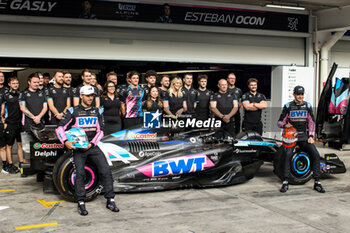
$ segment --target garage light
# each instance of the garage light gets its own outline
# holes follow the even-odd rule
[[[283,5],[269,4],[264,5],[267,7],[275,8],[286,9],[301,10],[305,10],[305,7],[293,6]]]
[[[27,69],[24,67],[0,67],[0,71],[5,72],[10,72],[22,70]]]

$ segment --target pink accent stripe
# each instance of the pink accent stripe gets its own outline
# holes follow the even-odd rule
[[[331,102],[330,101],[329,109],[329,113],[334,114],[335,112],[335,107],[333,103]]]
[[[139,167],[136,169],[148,177],[153,177],[152,170],[153,170],[152,168],[152,164],[148,164],[141,167]]]
[[[23,127],[25,123],[25,116],[22,112],[22,120],[21,121]]]
[[[286,124],[288,120],[289,114],[287,114],[285,118],[284,117],[283,121],[278,121],[278,126],[279,128],[283,128],[285,124]]]
[[[60,126],[55,130],[58,137],[58,138],[63,145],[64,143],[64,141],[68,139],[67,138],[65,134],[65,131],[70,123],[72,122],[72,118],[65,126]]]
[[[97,119],[97,125],[96,123],[97,127],[97,133],[93,139],[92,139],[91,143],[94,143],[92,144],[97,145],[99,141],[103,138],[104,134],[104,133],[105,132],[101,131],[99,122],[98,121]]]
[[[312,119],[311,115],[309,114],[307,115],[308,123],[309,135],[314,135],[315,137],[315,123]]]

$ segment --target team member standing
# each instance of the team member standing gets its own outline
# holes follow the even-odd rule
[[[10,165],[9,170],[7,170],[11,173],[15,173],[19,171],[17,167],[13,165],[12,158],[12,149],[15,139],[17,142],[17,153],[19,160],[19,168],[24,161],[23,154],[21,138],[20,134],[22,129],[21,121],[22,117],[22,113],[19,106],[18,102],[20,93],[18,89],[19,89],[19,82],[17,77],[12,77],[8,80],[8,84],[10,88],[9,92],[6,93],[3,100],[4,100],[1,108],[1,114],[4,115],[5,113],[5,109],[7,109],[7,116],[5,119],[5,123],[4,127],[5,129],[4,134],[6,143],[7,161]]]
[[[72,81],[72,77],[71,73],[70,73],[66,71],[64,72],[63,81],[63,87],[67,89],[68,89],[69,96],[70,100],[70,106],[73,106],[74,90],[74,89],[71,85]]]
[[[163,101],[163,105],[164,111],[167,115],[172,116],[180,116],[187,108],[186,100],[183,92],[182,91],[182,82],[181,78],[177,77],[173,79],[172,79],[168,93]]]
[[[83,83],[77,86],[74,90],[75,93],[74,94],[73,104],[74,106],[78,106],[80,102],[80,88],[84,87],[82,86],[90,85],[91,81],[91,71],[87,69],[84,69],[82,72],[81,77],[83,81]],[[100,92],[97,87],[93,86],[95,93],[94,99],[92,105],[97,107],[98,109],[100,106]]]
[[[112,71],[106,74],[107,81],[112,81],[115,85],[116,87],[117,85],[117,73],[116,73]]]
[[[131,71],[129,74],[131,78],[130,79],[130,84],[127,88],[123,89],[121,95],[120,94],[121,99],[121,103],[122,115],[125,116],[124,124],[125,128],[129,128],[134,126],[137,125],[141,125],[142,123],[143,118],[142,120],[143,115],[142,108],[143,101],[146,99],[144,90],[139,84],[139,78],[140,74],[136,71]]]
[[[143,104],[143,110],[146,111],[154,112],[157,111],[162,112],[163,106],[162,100],[161,99],[159,95],[159,91],[157,87],[156,86],[152,86],[149,90],[150,90],[150,92],[148,96],[146,101]]]
[[[104,90],[101,96],[101,106],[103,109],[103,114],[105,122],[105,130],[104,134],[107,135],[121,130],[122,124],[120,115],[121,107],[121,103],[116,93],[116,87],[114,82],[112,81],[107,81],[104,87]]]
[[[2,162],[2,168],[1,173],[6,174],[10,173],[9,172],[9,167],[6,158],[6,146],[4,134],[3,135],[4,131],[3,116],[1,116],[0,127],[0,155]],[[3,96],[4,95],[0,94],[0,102],[1,106],[3,102]]]
[[[148,70],[145,74],[145,78],[147,82],[147,84],[144,88],[146,96],[146,98],[148,97],[150,90],[150,88],[156,84],[157,75],[156,71],[152,70]]]
[[[50,124],[57,125],[62,118],[68,108],[70,108],[70,94],[68,89],[64,87],[63,86],[64,82],[63,81],[63,72],[59,71],[57,71],[54,76],[55,83],[51,86],[47,88],[47,93],[46,93],[48,105],[50,112]]]
[[[266,97],[262,94],[257,92],[257,88],[258,80],[254,78],[250,78],[248,81],[248,87],[250,91],[242,95],[242,103],[245,111],[244,112],[243,123],[242,127],[243,131],[247,131],[250,130],[255,131],[262,135],[263,131],[263,124],[261,119],[262,117],[262,110],[267,108],[268,106],[266,101]]]
[[[23,126],[25,132],[30,131],[30,125],[39,126],[40,124],[44,124],[43,116],[44,116],[48,109],[47,104],[45,93],[39,89],[39,77],[35,74],[30,74],[28,78],[28,88],[20,94],[19,99],[20,109],[25,115]]]
[[[162,100],[164,100],[164,99],[166,96],[167,95],[170,83],[170,79],[168,75],[163,75],[160,81],[159,93]]]
[[[0,94],[3,95],[7,92],[8,92],[9,88],[5,86],[5,80],[4,73],[0,71]]]
[[[116,205],[114,200],[113,181],[112,175],[106,159],[104,155],[97,145],[103,136],[104,125],[103,118],[98,108],[92,106],[95,91],[93,87],[88,85],[81,88],[80,91],[81,104],[73,108],[70,108],[60,122],[56,131],[58,138],[68,149],[73,150],[73,156],[76,172],[75,189],[75,193],[78,203],[78,212],[82,215],[87,215],[88,213],[85,206],[86,192],[84,185],[85,175],[85,163],[88,158],[92,160],[96,165],[101,176],[105,192],[104,196],[107,200],[106,208],[107,208],[114,212],[118,212],[119,210]],[[65,133],[65,130],[69,127],[81,127],[86,133],[89,141],[89,145],[87,149],[78,149],[73,146],[73,142],[67,140]],[[85,118],[89,119],[89,123],[77,119],[84,119]],[[91,122],[90,119],[96,119]]]
[[[208,76],[204,74],[202,74],[198,76],[198,80],[199,88],[197,91],[197,102],[196,113],[197,119],[203,120],[204,121],[208,119],[209,119],[210,113],[210,99],[213,93],[212,91],[207,89],[207,84]]]
[[[51,81],[50,74],[49,73],[44,73],[43,76],[43,86],[49,86],[49,85],[50,79]]]
[[[192,117],[196,117],[196,111],[195,111],[197,104],[197,90],[196,90],[192,87],[193,81],[193,75],[189,73],[186,73],[183,79],[184,83],[184,87],[182,89],[183,93],[184,93],[187,105],[187,109],[186,112]]]
[[[226,79],[220,79],[218,83],[218,85],[219,91],[213,95],[211,97],[210,103],[211,111],[213,112],[217,119],[221,120],[222,124],[222,129],[223,129],[227,132],[233,137],[235,137],[235,127],[234,116],[236,113],[238,109],[238,101],[235,95],[230,92],[226,91],[228,86]]]
[[[98,83],[97,78],[95,73],[91,73],[91,80],[90,84],[93,86],[97,87],[99,91],[102,91],[103,90],[102,86]]]
[[[235,115],[235,132],[237,135],[240,131],[241,116],[240,111],[241,103],[242,93],[241,89],[235,86],[236,81],[236,77],[234,73],[230,73],[228,76],[227,80],[228,82],[228,91],[236,95],[237,99],[238,97],[239,104],[237,113]]]
[[[293,95],[295,99],[284,106],[277,125],[281,128],[285,128],[294,127],[298,132],[298,139],[297,143],[301,149],[305,151],[311,156],[312,160],[312,166],[313,176],[315,180],[314,189],[318,192],[324,193],[325,191],[322,186],[319,180],[320,178],[320,156],[314,144],[315,128],[315,124],[313,112],[312,108],[310,103],[304,101],[304,88],[301,86],[295,86]],[[285,193],[288,189],[288,180],[290,172],[290,162],[295,146],[293,147],[285,148],[284,178],[281,190],[280,191]]]

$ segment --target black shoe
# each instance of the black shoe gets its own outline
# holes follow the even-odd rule
[[[284,193],[288,190],[289,186],[287,181],[284,181],[280,190],[280,192]]]
[[[116,205],[114,199],[108,199],[107,201],[106,208],[114,212],[118,212],[120,211],[118,207]]]
[[[314,187],[314,191],[315,189],[316,191],[321,193],[325,193],[325,191],[322,186],[320,182],[319,181],[315,181]]]
[[[85,203],[83,201],[79,201],[78,204],[78,213],[83,216],[89,215],[88,214],[88,212],[85,207]]]
[[[12,164],[9,164],[8,167],[8,172],[11,174],[15,174],[19,172],[20,171],[19,168]]]

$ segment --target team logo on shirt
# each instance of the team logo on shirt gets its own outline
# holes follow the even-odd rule
[[[79,125],[76,127],[92,127],[90,126],[96,127],[98,122],[98,121],[97,117],[79,117],[75,120],[77,121],[77,125]]]
[[[143,120],[143,124],[145,128],[160,128],[161,126],[161,114],[158,110],[155,112],[144,112]]]

